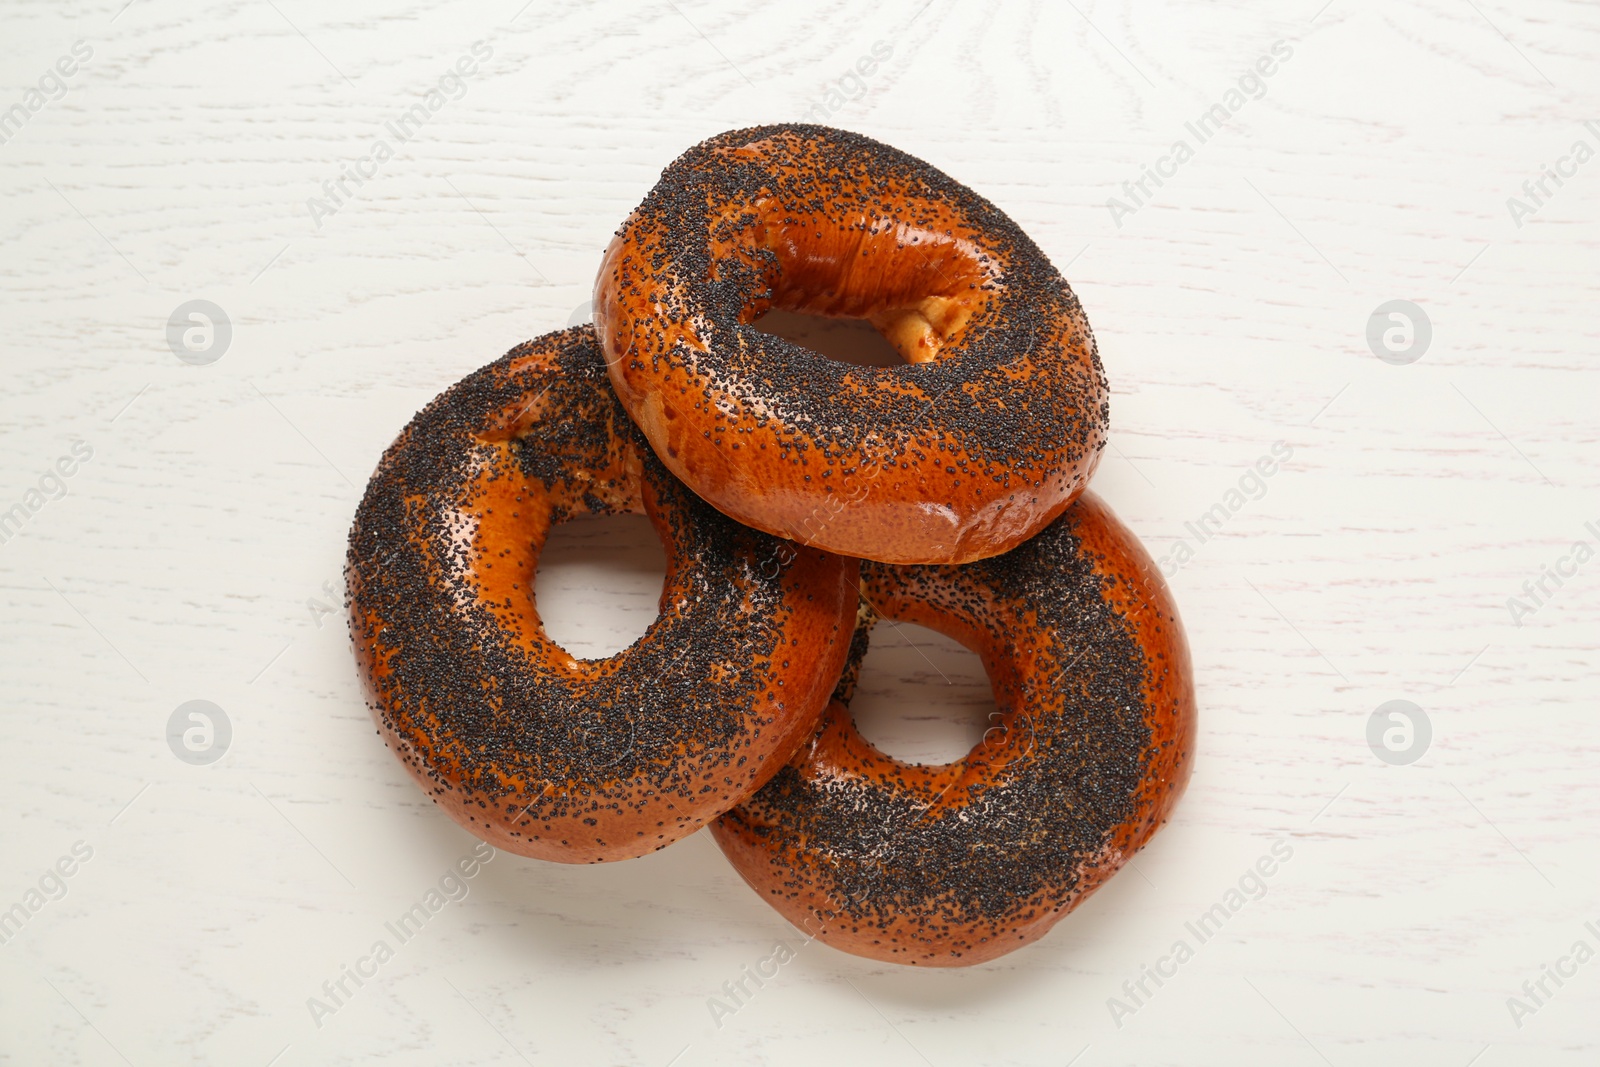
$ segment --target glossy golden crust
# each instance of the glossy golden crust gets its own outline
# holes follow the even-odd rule
[[[414,777],[456,821],[499,848],[551,861],[590,862],[643,855],[690,833],[764,784],[813,728],[844,663],[855,609],[855,562],[789,544],[735,524],[700,501],[660,465],[612,396],[591,327],[583,327],[530,342],[450,388],[416,417],[382,459],[355,517],[347,567],[352,636],[379,730]],[[604,660],[577,660],[545,635],[531,592],[541,548],[551,526],[577,514],[642,510],[662,539],[668,560],[660,616],[630,648]]]
[[[1088,481],[1106,440],[1107,388],[1087,320],[1072,290],[1034,244],[995,206],[928,165],[868,138],[818,126],[770,126],[722,134],[684,153],[625,224],[606,252],[594,293],[595,318],[617,394],[667,466],[716,508],[750,526],[842,554],[894,563],[961,563],[1005,552],[1059,515]],[[877,369],[839,364],[750,326],[771,308],[872,320],[908,362]]]
[[[1086,493],[1046,530],[1009,554],[962,567],[862,566],[862,618],[841,686],[812,739],[764,789],[713,824],[713,836],[745,880],[797,927],[844,951],[884,961],[954,967],[987,961],[1036,940],[1124,864],[1167,819],[1190,774],[1196,719],[1191,662],[1175,606],[1156,568],[1137,540],[1094,495]],[[874,749],[855,729],[847,706],[869,629],[878,615],[934,628],[976,649],[988,670],[1000,715],[993,728],[965,759],[937,768],[904,764]]]

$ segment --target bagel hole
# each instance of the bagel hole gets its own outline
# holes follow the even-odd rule
[[[577,659],[602,659],[617,654],[636,642],[659,616],[666,573],[666,557],[658,535],[643,514],[584,515],[552,527],[540,556],[535,579],[535,601],[546,635]]]
[[[926,627],[883,619],[874,626],[849,707],[857,729],[867,741],[885,754],[906,763],[937,765],[952,763],[967,756],[997,719],[998,707],[981,657],[955,640]]]
[[[905,363],[900,354],[870,322],[862,319],[845,319],[808,315],[774,308],[751,324],[761,332],[787,340],[831,360],[864,367],[885,367]]]

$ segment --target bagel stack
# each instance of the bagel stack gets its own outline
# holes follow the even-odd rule
[[[860,956],[915,965],[965,966],[994,958],[1037,939],[1126,862],[1166,821],[1190,774],[1196,715],[1188,647],[1169,590],[1135,536],[1086,488],[1106,443],[1109,392],[1089,323],[1071,288],[1027,235],[989,201],[923,162],[866,137],[822,126],[776,125],[728,132],[693,147],[670,166],[606,248],[594,292],[595,324],[530,342],[444,393],[386,451],[355,516],[347,565],[353,643],[379,733],[450,816],[495,846],[546,860],[592,862],[644,855],[706,825],[741,877],[806,935]],[[994,688],[999,721],[965,758],[944,766],[907,765],[871,747],[848,713],[858,670],[879,620],[918,622],[978,651]],[[646,512],[669,550],[661,618],[632,647],[604,660],[577,661],[544,635],[531,589],[541,546],[553,523],[607,510]],[[906,362],[878,369],[838,363],[752,326],[772,309],[871,321]]]

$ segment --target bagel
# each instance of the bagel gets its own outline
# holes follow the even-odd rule
[[[417,415],[383,456],[354,517],[346,568],[353,642],[378,730],[412,776],[454,820],[500,849],[547,860],[591,862],[641,856],[692,832],[763,785],[813,729],[846,660],[856,606],[855,563],[738,526],[697,498],[660,464],[613,396],[591,327],[584,326],[531,341],[451,387]],[[552,525],[582,515],[642,511],[660,536],[668,556],[660,616],[632,646],[607,659],[577,660],[545,635],[533,596],[540,551]]]
[[[1142,848],[1168,816],[1190,774],[1196,718],[1190,655],[1168,588],[1140,543],[1094,495],[1086,494],[1036,537],[1005,555],[964,566],[861,566],[862,606],[849,666],[814,736],[763,790],[713,823],[713,836],[740,875],[791,923],[833,947],[872,959],[918,965],[963,966],[990,960],[1038,939]],[[995,692],[997,722],[966,757],[943,766],[907,765],[870,746],[856,729],[847,708],[872,624],[879,617],[926,625],[978,651]]]
[[[815,125],[775,125],[732,131],[704,141],[675,160],[607,247],[594,293],[595,321],[618,396],[668,468],[714,506],[744,524],[832,552],[891,563],[963,563],[1006,552],[1061,514],[1087,482],[1105,447],[1108,388],[1088,322],[1071,288],[1031,239],[995,205],[922,161],[864,136]],[[751,324],[773,308],[806,314],[871,320],[907,362],[889,367],[847,366],[760,331]]]

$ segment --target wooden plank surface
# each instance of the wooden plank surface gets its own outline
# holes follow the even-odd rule
[[[1447,1067],[1593,1063],[1600,1052],[1600,962],[1572,958],[1578,941],[1600,953],[1598,561],[1576,562],[1575,542],[1600,547],[1597,188],[1600,144],[1600,11],[1573,0],[1216,4],[581,2],[72,4],[11,0],[0,61],[0,361],[0,512],[21,504],[25,519],[0,547],[4,699],[0,910],[22,904],[28,918],[0,946],[0,1056],[19,1064],[934,1064],[1426,1064]],[[875,136],[924,157],[1003,206],[1062,267],[1090,312],[1113,387],[1113,445],[1094,485],[1168,564],[1196,657],[1203,717],[1197,773],[1175,821],[1136,863],[1037,945],[975,970],[914,973],[807,945],[739,881],[704,834],[637,862],[575,869],[499,855],[328,1017],[308,1007],[474,844],[415,789],[372,732],[334,604],[352,508],[381,449],[430,396],[521,340],[581,319],[604,241],[678,151],[724,128],[811,116]],[[646,534],[625,522],[567,531],[539,587],[571,648],[619,648],[649,622],[661,563]],[[922,649],[964,681],[940,694],[909,639],[875,658],[873,730],[889,744],[957,745],[986,707],[965,652],[936,642]],[[1278,841],[1293,854],[1164,984],[1128,992]],[[213,701],[232,724],[226,754],[207,766],[181,762],[166,744],[168,718],[189,700]],[[167,318],[191,299],[223,308],[233,334],[221,359],[189,366],[168,347]],[[1386,764],[1367,745],[1368,718],[1395,698],[1424,709],[1433,740],[1414,764]],[[1365,336],[1373,309],[1399,299],[1426,311],[1432,342],[1414,363],[1381,362]],[[782,941],[798,952],[730,1016],[711,1008]],[[402,141],[389,128],[433,89],[440,105]],[[1202,543],[1185,525],[1222,502],[1228,518]],[[1533,602],[1523,588],[1559,564],[1574,572]],[[1228,121],[1202,141],[1189,127],[1220,104]],[[1277,444],[1285,460],[1259,484],[1246,475]],[[876,45],[890,55],[865,78],[846,76]]]

